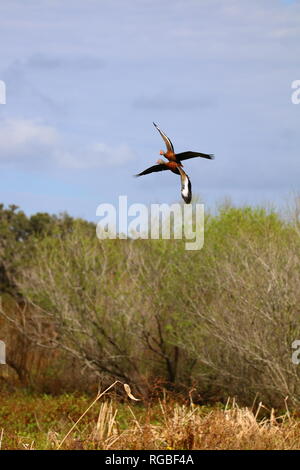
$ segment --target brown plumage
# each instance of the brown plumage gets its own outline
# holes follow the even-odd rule
[[[154,172],[158,172],[162,171],[169,170],[181,177],[181,193],[182,197],[186,203],[190,203],[192,198],[191,183],[189,178],[182,168],[183,166],[181,163],[182,160],[198,157],[209,159],[214,159],[214,154],[206,154],[197,152],[189,151],[184,152],[176,154],[173,145],[171,141],[161,129],[153,122],[154,125],[160,134],[164,141],[167,149],[166,152],[160,151],[160,155],[162,155],[169,161],[165,161],[161,159],[158,160],[156,165],[148,168],[135,176],[142,176]]]

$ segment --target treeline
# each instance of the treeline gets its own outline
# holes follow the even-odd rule
[[[74,224],[79,222],[90,230],[91,236],[94,232],[94,224],[88,222],[80,219],[75,220],[66,213],[58,215],[51,215],[47,213],[37,213],[29,217],[17,206],[12,204],[5,208],[3,204],[0,204],[0,293],[8,293],[17,294],[15,282],[16,273],[18,267],[26,264],[26,259],[32,255],[32,250],[35,242],[48,236],[52,236],[62,238],[67,233],[72,231]]]
[[[300,405],[300,367],[292,362],[292,343],[300,337],[300,223],[297,210],[292,217],[281,217],[276,211],[249,207],[237,208],[227,204],[220,208],[216,215],[206,214],[204,248],[198,251],[186,251],[184,240],[98,240],[92,223],[62,215],[38,214],[28,217],[14,206],[0,209],[1,252],[1,286],[3,297],[0,325],[8,340],[8,354],[12,369],[16,370],[20,380],[28,386],[44,391],[55,392],[84,389],[117,379],[131,384],[135,392],[146,398],[166,388],[185,395],[192,394],[193,399],[200,402],[226,400],[228,396],[238,398],[240,402],[251,404],[255,398],[276,407],[283,407],[287,396],[291,405]]]

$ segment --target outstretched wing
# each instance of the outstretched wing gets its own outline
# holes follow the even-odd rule
[[[189,151],[185,151],[187,152],[177,153],[176,156],[176,160],[179,161],[197,157],[200,157],[212,160],[213,158],[214,160],[214,155],[212,154],[206,154],[197,152]]]
[[[181,167],[178,167],[180,173],[181,183],[181,193],[183,200],[184,198],[185,203],[189,204],[191,202],[192,196],[192,191],[191,184],[190,180],[188,176]]]
[[[168,170],[168,168],[167,166],[162,164],[157,164],[159,165],[155,165],[151,167],[150,167],[142,172],[133,176],[139,177],[137,176],[142,176],[153,172],[157,172],[161,171]]]
[[[164,141],[166,145],[168,151],[170,151],[174,153],[174,149],[173,145],[171,141],[160,129],[157,125],[153,122],[154,125],[160,134]]]

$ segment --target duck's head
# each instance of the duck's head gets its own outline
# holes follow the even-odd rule
[[[165,154],[166,153],[162,150],[160,150],[160,155],[164,156]]]
[[[158,159],[157,162],[157,164],[163,164],[161,165],[165,164],[165,161],[161,159]]]

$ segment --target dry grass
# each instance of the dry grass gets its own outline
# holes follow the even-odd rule
[[[175,404],[170,407],[165,403],[161,403],[161,410],[162,422],[158,424],[143,423],[136,420],[132,422],[132,426],[121,435],[117,445],[111,444],[108,448],[119,449],[187,449],[191,450],[200,449],[228,450],[233,449],[243,450],[248,449],[260,449],[264,450],[275,449],[300,449],[300,422],[291,418],[286,414],[276,419],[273,411],[270,417],[258,421],[258,413],[254,414],[251,409],[238,407],[234,402],[230,408],[224,409],[214,409],[209,412],[203,412],[202,407]]]
[[[123,404],[107,398],[99,402],[99,394],[90,405],[87,397],[68,395],[57,397],[42,396],[37,397],[19,395],[14,397],[1,398],[0,419],[0,440],[2,449],[73,449],[132,450],[150,449],[152,450],[205,449],[225,450],[230,449],[260,449],[264,450],[279,449],[300,449],[300,420],[286,409],[284,415],[276,416],[274,410],[268,410],[261,404],[252,409],[238,406],[235,401],[228,402],[226,406],[207,407],[190,404],[181,404],[167,398],[152,405],[146,406],[132,402]]]

